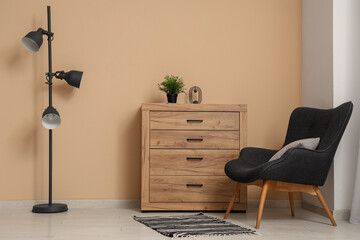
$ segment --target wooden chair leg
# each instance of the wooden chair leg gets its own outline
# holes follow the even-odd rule
[[[232,208],[236,198],[239,192],[241,185],[242,184],[238,183],[237,184],[235,188],[235,192],[234,190],[230,203],[229,201],[229,204],[225,214],[224,219],[227,219],[230,212]]]
[[[257,229],[259,228],[261,219],[266,197],[268,188],[268,182],[269,181],[265,180],[264,181],[261,193],[259,207],[257,220],[255,229],[256,228]]]
[[[334,225],[332,226],[337,226],[337,225],[327,205],[325,199],[324,199],[322,194],[320,190],[317,186],[313,186],[314,190],[317,195],[317,196],[321,203],[331,222]]]
[[[288,195],[289,193],[289,200],[290,204],[291,214],[294,218],[295,214],[294,207],[294,197],[293,192],[289,192]]]

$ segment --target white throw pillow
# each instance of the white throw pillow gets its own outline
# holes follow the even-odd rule
[[[275,154],[271,157],[269,161],[273,161],[279,159],[285,152],[291,148],[302,148],[314,150],[316,149],[320,141],[320,138],[318,137],[316,138],[311,138],[303,139],[292,142],[285,146],[281,149]]]

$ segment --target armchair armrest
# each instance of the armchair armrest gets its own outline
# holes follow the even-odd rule
[[[255,165],[259,165],[268,161],[277,151],[278,150],[273,150],[261,148],[250,147],[246,147],[241,150],[239,159],[240,158],[242,158],[244,160],[249,163],[253,163]]]
[[[294,148],[288,150],[282,157],[274,161],[268,163],[260,176],[262,180],[263,179],[295,183],[311,185],[322,186],[325,181],[329,171],[331,163],[331,161],[327,161],[329,154],[328,152],[298,148]]]

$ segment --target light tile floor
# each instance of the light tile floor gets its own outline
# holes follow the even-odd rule
[[[29,210],[0,210],[0,239],[9,240],[31,239],[42,240],[48,239],[55,240],[104,240],[102,239],[115,240],[125,239],[132,240],[138,239],[155,240],[170,239],[133,220],[133,215],[142,216],[167,215],[194,214],[190,212],[151,212],[143,213],[136,209],[107,208],[109,209],[71,209],[67,212],[47,215],[31,213]],[[340,239],[340,240],[355,239],[360,240],[360,225],[354,225],[350,224],[346,221],[337,221],[339,227],[332,227],[329,220],[326,218],[303,209],[296,209],[296,217],[290,217],[290,209],[280,208],[265,208],[260,228],[257,232],[261,234],[257,236],[229,237],[216,237],[198,238],[201,239],[242,239],[267,240],[271,239],[282,240],[286,239],[293,240],[304,240],[309,239],[314,240],[327,239],[325,240]],[[257,213],[257,209],[251,207],[247,213],[231,213],[229,217],[229,221],[245,227],[254,227]],[[223,212],[207,212],[206,214],[218,217],[223,217]]]

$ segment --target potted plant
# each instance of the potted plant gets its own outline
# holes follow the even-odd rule
[[[159,89],[167,94],[168,103],[176,103],[178,94],[181,93],[185,93],[185,90],[183,80],[177,76],[172,75],[168,75],[164,77],[165,80],[158,85]]]

